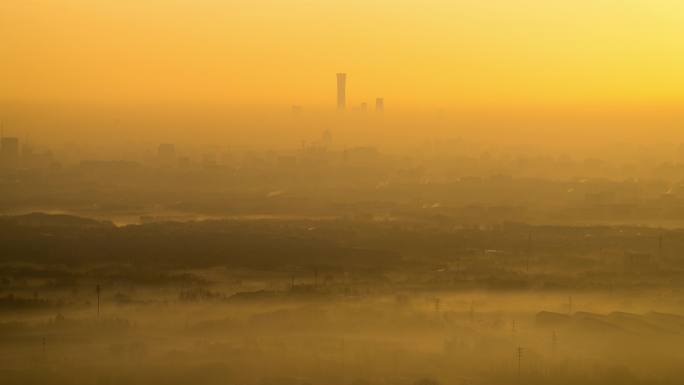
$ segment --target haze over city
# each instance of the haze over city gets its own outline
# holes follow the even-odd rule
[[[0,384],[233,384],[276,385],[679,384],[684,360],[684,74],[684,4],[676,1],[408,0],[403,1],[207,0],[4,0],[0,6]]]

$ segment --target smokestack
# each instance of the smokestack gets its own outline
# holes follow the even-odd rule
[[[376,98],[375,108],[376,112],[383,112],[384,110],[384,98]]]
[[[338,110],[344,110],[346,107],[346,73],[337,73],[337,106]]]

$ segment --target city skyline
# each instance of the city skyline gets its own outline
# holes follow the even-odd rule
[[[448,108],[456,106],[481,107],[504,111],[510,106],[523,109],[552,108],[574,111],[583,106],[608,106],[622,112],[683,104],[684,78],[677,69],[684,65],[681,44],[683,4],[674,0],[653,1],[636,0],[621,4],[587,1],[561,3],[533,0],[489,4],[467,1],[447,2],[440,0],[424,1],[417,10],[415,1],[395,3],[383,0],[363,6],[355,1],[340,8],[329,2],[310,4],[281,0],[273,2],[273,7],[262,7],[242,0],[225,4],[203,0],[162,5],[166,12],[158,13],[159,0],[146,0],[133,5],[74,0],[71,7],[62,7],[57,0],[32,2],[4,1],[0,19],[6,32],[5,58],[0,64],[0,101],[28,103],[148,103],[163,102],[206,103],[241,105],[290,105],[295,100],[304,105],[329,105],[328,77],[341,69],[354,76],[354,95],[377,96],[378,89],[395,107]]]
[[[0,0],[0,385],[673,385],[682,383],[684,343],[684,0]]]

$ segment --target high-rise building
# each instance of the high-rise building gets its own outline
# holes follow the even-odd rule
[[[383,112],[384,110],[384,99],[382,98],[376,98],[375,108],[376,112]]]
[[[14,165],[18,161],[19,155],[19,142],[18,138],[14,137],[2,137],[0,140],[0,162],[7,165]]]
[[[337,106],[338,110],[344,110],[346,106],[346,73],[337,73]]]

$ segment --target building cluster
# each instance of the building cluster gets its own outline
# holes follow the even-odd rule
[[[347,103],[346,98],[346,93],[347,73],[337,73],[337,109],[340,111],[345,111]],[[375,111],[380,113],[384,111],[384,99],[381,97],[377,97],[375,101]],[[367,102],[362,102],[358,108],[360,110],[363,112],[367,111]]]
[[[0,169],[12,169],[22,167],[50,166],[54,163],[52,153],[48,151],[38,152],[29,144],[20,145],[19,138],[15,137],[0,136]]]

